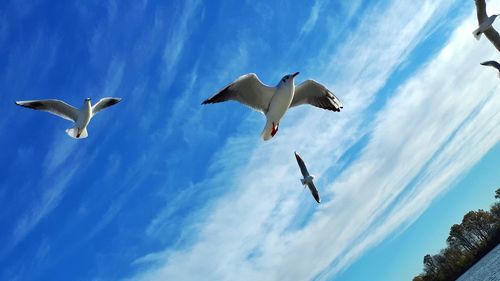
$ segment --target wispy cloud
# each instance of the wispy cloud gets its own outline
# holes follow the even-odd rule
[[[30,208],[26,214],[19,219],[14,228],[13,237],[14,237],[11,248],[24,239],[43,218],[51,212],[59,204],[65,190],[77,169],[73,166],[71,169],[67,170],[63,173],[59,173],[56,181],[50,181],[53,183],[40,195],[40,201],[31,208]]]
[[[356,213],[371,218],[372,224],[357,225],[359,235],[352,238],[360,242],[351,250],[343,249],[344,254],[337,259],[337,264],[324,274],[329,277],[343,268],[368,248],[377,243],[398,228],[414,221],[429,205],[435,197],[445,190],[486,153],[499,139],[498,134],[492,133],[492,127],[497,126],[500,120],[498,115],[490,108],[500,101],[491,96],[497,87],[493,77],[478,66],[481,56],[488,53],[492,54],[492,50],[484,46],[479,47],[469,40],[469,34],[462,32],[470,27],[471,17],[458,27],[450,42],[433,62],[401,88],[379,115],[370,141],[361,157],[331,188],[335,190],[339,197],[354,200],[353,189],[357,189],[362,192],[355,197],[362,197],[369,203]],[[448,71],[450,65],[461,65],[468,72],[456,72],[452,74]],[[397,201],[399,194],[405,195]],[[367,185],[374,188],[362,188]],[[407,194],[402,193],[409,189]]]
[[[116,96],[116,92],[122,81],[124,72],[125,64],[124,62],[115,57],[111,62],[109,68],[108,68],[106,84],[105,84],[103,93],[105,97]]]
[[[305,33],[309,33],[314,27],[318,19],[323,3],[322,1],[318,0],[316,0],[311,10],[310,14],[308,18],[302,27],[300,32],[301,34]]]
[[[71,139],[62,131],[55,131],[55,138],[52,144],[52,148],[48,152],[46,156],[44,161],[45,171],[46,175],[51,175],[72,156],[73,153],[78,146],[78,143]]]
[[[201,20],[202,16],[201,12],[202,4],[200,0],[189,0],[184,2],[184,5],[181,12],[175,20],[175,28],[171,28],[168,36],[166,42],[163,53],[163,59],[164,69],[162,73],[163,78],[160,86],[162,90],[168,89],[175,78],[177,73],[177,65],[181,58],[185,43],[195,27],[197,22]]]
[[[368,129],[361,125],[366,117],[365,111],[388,78],[447,10],[450,2],[427,1],[416,4],[405,2],[376,8],[371,15],[365,15],[367,23],[360,26],[332,58],[332,64],[324,66],[325,75],[333,73],[339,74],[335,81],[337,93],[350,93],[343,96],[347,109],[341,114],[331,117],[325,113],[302,108],[288,114],[279,137],[269,143],[257,143],[253,137],[242,133],[227,143],[221,150],[233,152],[219,154],[211,170],[217,171],[218,184],[231,189],[225,195],[214,200],[205,211],[191,217],[195,234],[187,245],[148,255],[141,262],[150,262],[150,267],[142,268],[133,279],[146,280],[183,278],[194,280],[204,278],[223,280],[240,279],[252,280],[329,279],[374,245],[398,229],[410,223],[443,191],[498,141],[498,137],[487,133],[500,121],[488,103],[493,102],[492,92],[496,87],[495,76],[477,66],[481,54],[492,52],[486,47],[478,48],[463,30],[468,28],[468,22],[460,25],[448,44],[433,61],[401,87],[377,115]],[[312,198],[300,192],[300,185],[293,175],[298,173],[292,154],[294,150],[304,151],[303,156],[311,160],[311,167],[320,178],[333,169],[337,160],[366,130],[370,130],[368,142],[357,159],[352,162],[332,184],[323,189],[325,202],[316,209],[307,208]],[[474,139],[478,150],[468,151],[460,149],[461,137],[470,133],[483,137]],[[470,71],[448,75],[449,64],[459,64]],[[295,223],[306,212],[312,217],[308,223]],[[471,108],[479,113],[480,118],[467,118]],[[414,190],[416,197],[404,195],[405,189]],[[208,179],[200,184],[209,188],[214,183]],[[439,169],[427,163],[432,159],[432,163],[442,163]],[[462,159],[463,166],[454,164],[456,159]],[[242,160],[242,156],[248,161],[244,164],[233,159]],[[426,174],[425,170],[442,172]],[[255,145],[252,152],[243,152]],[[401,16],[411,11],[411,17]],[[250,116],[249,123],[258,119]],[[332,122],[323,122],[328,118],[333,118]],[[295,132],[308,132],[306,136]],[[412,187],[414,180],[420,184]],[[402,26],[394,32],[394,26]],[[442,187],[436,190],[432,186]]]

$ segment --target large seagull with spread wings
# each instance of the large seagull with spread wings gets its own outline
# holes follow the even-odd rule
[[[297,106],[304,104],[309,104],[324,109],[338,112],[343,106],[339,99],[329,90],[323,85],[313,80],[307,80],[295,87],[294,79],[300,72],[285,75],[280,81],[276,87],[269,86],[262,83],[255,73],[247,74],[242,76],[202,103],[205,104],[217,103],[232,100],[237,101],[253,109],[262,113],[266,116],[267,121],[261,136],[265,140],[269,140],[277,133],[280,121],[288,109]]]
[[[20,101],[16,101],[17,105],[33,109],[47,112],[53,114],[69,121],[74,122],[75,126],[66,130],[66,133],[71,137],[76,139],[85,138],[88,136],[87,130],[87,126],[92,118],[99,112],[121,101],[120,98],[107,97],[100,100],[95,104],[91,106],[91,99],[86,97],[82,108],[78,109],[60,100],[53,99]]]

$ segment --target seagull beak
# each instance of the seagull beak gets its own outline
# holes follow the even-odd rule
[[[294,72],[296,73],[292,74],[293,79],[294,78],[298,75],[299,75],[300,72]]]

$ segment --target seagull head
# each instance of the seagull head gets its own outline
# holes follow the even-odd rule
[[[88,102],[92,100],[90,98],[86,98],[85,101]]]
[[[281,85],[286,84],[292,82],[293,84],[294,79],[299,73],[300,72],[296,72],[294,73],[285,75],[281,80],[279,85]]]

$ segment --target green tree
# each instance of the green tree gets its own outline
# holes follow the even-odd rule
[[[475,242],[465,230],[465,228],[460,224],[455,224],[451,227],[450,231],[448,239],[447,237],[447,242],[451,245],[458,248],[461,248],[471,253],[474,253],[477,249],[477,245]]]
[[[433,256],[432,256],[428,254],[424,256],[423,265],[424,263],[424,272],[428,275],[436,275],[438,271],[438,268]]]
[[[462,220],[462,224],[465,230],[470,236],[475,238],[480,243],[484,243],[488,241],[490,236],[493,234],[494,230],[495,219],[490,213],[480,209],[481,210],[475,211],[471,211],[466,214]]]
[[[500,202],[497,202],[493,204],[490,209],[490,212],[495,219],[495,222],[497,225],[500,224]]]

